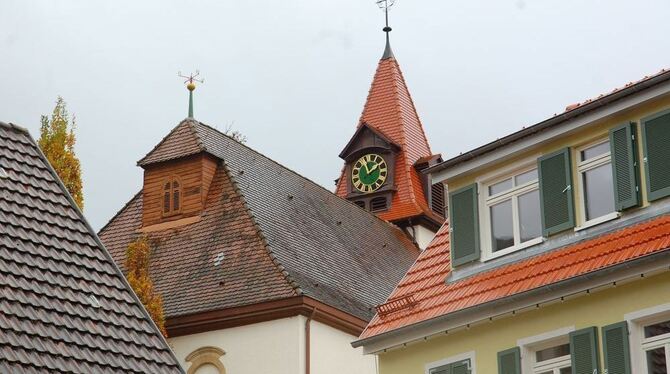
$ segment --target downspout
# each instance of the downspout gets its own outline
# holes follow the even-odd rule
[[[317,307],[314,307],[311,313],[307,319],[305,323],[305,374],[310,374],[310,345],[311,335],[310,331],[311,327],[311,322],[313,318],[317,311]]]

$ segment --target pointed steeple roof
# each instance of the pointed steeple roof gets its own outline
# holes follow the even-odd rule
[[[432,155],[429,144],[398,63],[387,42],[384,54],[379,62],[359,123],[358,128],[365,124],[383,134],[401,147],[396,161],[395,180],[397,191],[394,196],[389,210],[378,214],[383,219],[394,221],[425,215],[439,222],[443,220],[432,212],[428,205],[428,201],[425,195],[420,174],[413,166],[418,160]],[[347,184],[343,169],[341,177],[338,182],[336,193],[343,197],[347,196]]]

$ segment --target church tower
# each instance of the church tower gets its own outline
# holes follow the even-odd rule
[[[356,132],[338,156],[346,162],[337,183],[336,194],[375,214],[382,219],[390,221],[404,230],[420,248],[424,249],[444,220],[445,212],[445,193],[443,184],[431,185],[428,176],[421,174],[423,170],[441,161],[441,155],[432,153],[398,63],[390,47],[388,33],[391,29],[387,26],[383,29],[387,34],[386,47],[378,66]]]

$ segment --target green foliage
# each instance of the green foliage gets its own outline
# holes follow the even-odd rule
[[[149,272],[151,252],[151,246],[147,236],[141,236],[127,246],[125,266],[127,273],[127,280],[147,310],[153,320],[160,330],[163,335],[167,338],[167,333],[164,326],[165,321],[162,298],[155,290]]]
[[[51,116],[50,120],[48,116],[42,115],[41,120],[40,137],[38,141],[39,146],[80,209],[83,209],[84,201],[83,197],[81,171],[80,162],[76,156],[74,150],[76,139],[74,132],[76,127],[74,116],[70,125],[66,104],[62,97],[58,97],[56,104]]]

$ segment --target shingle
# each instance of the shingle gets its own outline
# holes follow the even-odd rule
[[[7,171],[8,177],[0,179],[0,286],[4,291],[0,296],[0,372],[25,373],[52,371],[83,373],[127,372],[148,373],[176,373],[182,370],[167,344],[142,308],[104,248],[97,242],[94,234],[80,216],[28,133],[14,126],[0,123],[0,166]],[[100,301],[101,307],[93,307],[90,302],[91,295]]]
[[[371,319],[373,307],[384,300],[417,256],[418,250],[399,229],[367,212],[296,173],[210,127],[192,120],[184,120],[162,142],[179,145],[179,136],[187,138],[183,142],[191,143],[191,133],[195,134],[202,150],[218,158],[220,162],[209,193],[201,221],[173,230],[151,233],[150,237],[159,243],[151,266],[157,290],[163,294],[166,315],[170,317],[267,301],[297,295],[297,288],[306,295],[365,320]],[[100,236],[117,261],[121,261],[126,247],[137,235],[136,230],[141,227],[142,197],[139,192],[100,232]],[[220,266],[214,266],[214,260],[220,252],[225,257]],[[180,157],[189,155],[188,149],[181,155],[173,152],[170,157]],[[286,270],[288,278],[279,271],[280,267]]]
[[[429,207],[420,176],[414,165],[418,160],[432,155],[427,139],[402,73],[396,59],[392,57],[380,60],[359,122],[359,127],[366,124],[401,147],[395,163],[395,180],[396,190],[388,211],[379,213],[380,218],[392,221],[408,218],[424,214],[439,223],[444,222],[443,218],[436,215]],[[336,195],[343,197],[347,196],[347,177],[343,168],[336,189]]]
[[[375,336],[389,331],[488,302],[524,292],[629,261],[636,258],[668,250],[670,243],[670,215],[666,215],[591,239],[498,268],[486,271],[461,280],[445,283],[450,268],[449,225],[445,224],[428,247],[410,269],[391,295],[391,299],[412,295],[417,302],[415,306],[401,312],[381,317],[376,314],[361,336],[361,339]]]

